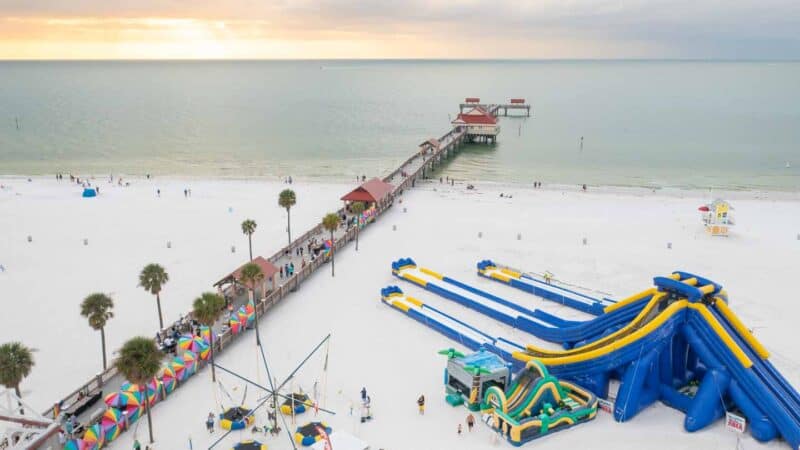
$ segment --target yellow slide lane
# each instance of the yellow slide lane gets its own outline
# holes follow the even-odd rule
[[[737,332],[756,352],[761,359],[767,359],[770,355],[768,350],[763,345],[750,331],[724,301],[718,299],[714,304],[717,309],[734,328]]]

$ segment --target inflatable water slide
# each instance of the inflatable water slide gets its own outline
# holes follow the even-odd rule
[[[729,307],[727,294],[719,284],[687,272],[674,272],[668,276],[654,278],[654,287],[632,297],[604,307],[603,317],[638,303],[636,316],[623,326],[557,351],[542,349],[532,345],[512,352],[513,360],[526,363],[537,361],[545,365],[550,373],[562,380],[584,387],[600,398],[607,398],[609,379],[620,380],[613,411],[616,421],[626,421],[657,400],[685,413],[684,427],[688,431],[698,431],[729,413],[745,417],[751,434],[760,442],[782,437],[792,448],[800,447],[800,395],[769,361],[769,353]],[[575,325],[562,322],[560,329],[557,318],[541,316],[495,301],[467,287],[450,281],[438,273],[417,267],[409,258],[392,263],[394,275],[507,323],[515,316],[535,319],[539,330],[563,330]]]
[[[525,274],[507,267],[500,266],[489,260],[484,260],[477,263],[478,275],[500,282],[521,290],[593,315],[601,315],[605,313],[608,306],[615,304],[614,300],[607,298],[599,298],[554,284],[547,280],[538,278],[529,274]]]
[[[532,310],[429,269],[418,265],[410,258],[404,258],[392,263],[392,271],[394,275],[403,280],[410,282],[438,295],[481,313],[501,322],[531,334],[546,341],[562,344],[566,349],[579,345],[611,331],[615,331],[630,322],[651,299],[657,289],[651,288],[616,302],[609,302],[604,308],[603,314],[593,319],[584,322],[564,320],[540,310]],[[552,295],[561,295],[553,286]]]

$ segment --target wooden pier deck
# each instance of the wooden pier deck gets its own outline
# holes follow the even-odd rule
[[[467,136],[465,127],[455,127],[434,140],[438,145],[422,146],[398,167],[382,179],[394,186],[389,196],[389,201],[377,208],[376,221],[380,219],[381,214],[393,206],[394,200],[402,196],[405,190],[414,186],[429,173],[448,159],[454,157],[459,149],[466,141]],[[264,314],[281,300],[297,290],[301,284],[317,270],[327,263],[327,258],[320,257],[312,261],[307,261],[303,268],[302,257],[295,254],[295,249],[307,246],[313,240],[330,239],[330,233],[325,230],[320,223],[293,240],[290,244],[280,249],[267,259],[278,267],[293,262],[297,271],[293,276],[280,279],[276,288],[270,291],[256,302],[256,311],[259,316]],[[58,403],[61,410],[65,410],[77,401],[82,392],[85,395],[103,390],[105,395],[118,389],[125,380],[111,362],[109,369],[97,375],[73,391]],[[222,318],[213,328],[219,335],[215,340],[215,352],[223,352],[237,337],[245,334],[234,335],[224,327],[227,317],[224,313]],[[334,234],[333,252],[338,252],[355,239],[356,229],[341,227]],[[99,420],[105,405],[102,401],[77,417],[79,422],[88,425]],[[496,116],[506,105],[495,104],[487,106],[487,110]],[[233,301],[236,309],[247,301],[247,295],[237,295]],[[54,417],[55,405],[42,414],[47,417]],[[341,207],[336,213],[346,215],[349,220],[353,216]],[[180,328],[180,322],[167,325],[167,330],[175,326]],[[186,317],[191,319],[191,313],[187,313]],[[201,368],[207,364],[201,362]],[[321,212],[320,218],[325,212]]]

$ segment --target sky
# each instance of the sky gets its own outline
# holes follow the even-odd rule
[[[261,0],[0,0],[0,59],[221,59],[408,58],[480,58],[603,59],[607,58],[800,59],[800,0]]]

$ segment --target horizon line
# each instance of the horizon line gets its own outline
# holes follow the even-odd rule
[[[373,62],[800,62],[800,58],[726,58],[720,57],[698,58],[659,58],[655,57],[587,58],[407,58],[403,57],[373,58],[346,57],[338,58],[4,58],[0,57],[0,62],[314,62],[318,61],[337,62],[350,62],[354,61]]]

